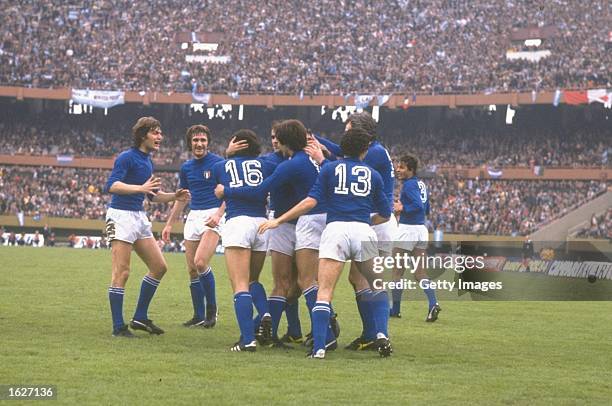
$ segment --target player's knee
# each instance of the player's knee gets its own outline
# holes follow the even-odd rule
[[[417,269],[414,275],[415,280],[419,281],[423,279],[427,279],[428,277],[428,276],[424,269]]]
[[[119,286],[124,287],[129,277],[129,275],[130,271],[129,266],[122,266],[124,267],[119,267],[115,268],[115,269],[112,276],[112,285],[115,286]]]
[[[191,280],[198,278],[199,275],[198,274],[197,270],[192,268],[188,268],[188,270],[189,276]]]
[[[196,270],[200,272],[200,273],[205,271],[208,267],[208,261],[206,261],[202,258],[196,258],[194,261],[196,269]]]
[[[168,270],[167,265],[165,262],[163,262],[156,267],[156,269],[150,271],[155,275],[153,275],[156,279],[160,280],[165,274],[167,271]]]

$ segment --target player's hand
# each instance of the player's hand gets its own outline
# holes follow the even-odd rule
[[[403,206],[401,202],[396,200],[397,201],[394,201],[393,209],[395,213],[399,213],[403,211]]]
[[[214,192],[215,196],[219,199],[223,199],[224,195],[224,187],[222,184],[218,184],[215,188]]]
[[[161,235],[162,241],[169,243],[170,241],[170,236],[172,228],[172,226],[170,225],[166,225],[163,229]]]
[[[276,228],[280,225],[277,219],[274,219],[266,221],[260,225],[258,229],[258,233],[261,234],[265,233],[267,230]]]
[[[155,177],[153,174],[141,187],[140,189],[142,193],[149,194],[155,196],[160,189],[161,187],[161,178]]]
[[[185,202],[190,200],[191,198],[190,191],[187,189],[178,189],[175,193],[174,198],[175,196],[175,200],[181,201]]]
[[[236,141],[236,137],[233,137],[230,141],[228,146],[226,150],[226,156],[229,156],[228,157],[233,155],[237,152],[245,149],[249,146],[247,141],[245,140]]]
[[[219,224],[221,218],[222,217],[217,214],[214,214],[212,215],[206,219],[205,224],[208,227],[212,228],[216,228]]]
[[[320,144],[317,140],[313,138],[313,139],[309,140],[307,145],[304,150],[311,158],[319,164],[321,164],[325,158]]]

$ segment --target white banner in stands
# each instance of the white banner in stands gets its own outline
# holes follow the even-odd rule
[[[594,275],[599,279],[612,279],[612,263],[608,262],[594,262],[554,261],[551,265],[548,274],[552,276],[558,276],[571,277],[586,278],[590,275]]]
[[[109,108],[126,103],[125,102],[124,97],[126,92],[120,91],[110,91],[92,90],[72,89],[72,94],[71,98],[73,102],[81,104],[89,105],[100,108]]]

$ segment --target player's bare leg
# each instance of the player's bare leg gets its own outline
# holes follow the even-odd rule
[[[130,269],[130,263],[132,248],[132,244],[118,240],[114,240],[111,242],[112,264],[111,287],[120,288],[124,288],[129,277]]]
[[[135,337],[129,330],[123,319],[123,305],[124,289],[129,277],[130,269],[130,261],[132,248],[132,244],[118,240],[111,241],[112,263],[111,283],[109,289],[109,299],[111,307],[111,311],[113,322],[113,336],[131,338]]]

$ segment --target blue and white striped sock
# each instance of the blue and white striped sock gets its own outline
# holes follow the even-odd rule
[[[206,304],[207,306],[216,308],[216,303],[215,280],[214,275],[210,266],[203,272],[199,275],[200,281],[202,286],[206,300]]]
[[[268,298],[268,302],[270,313],[272,320],[272,331],[273,337],[277,337],[278,333],[278,329],[281,317],[284,310],[286,306],[286,298],[281,296],[271,296]]]
[[[329,323],[331,314],[331,310],[328,302],[317,301],[312,311],[314,350],[314,352],[326,348],[326,344],[328,333]]]
[[[151,301],[155,293],[160,281],[146,274],[142,281],[140,293],[134,317],[135,320],[148,320],[148,308]]]
[[[113,323],[113,331],[116,331],[124,325],[123,312],[122,313],[123,306],[124,288],[118,287],[109,287],[108,291],[111,310],[112,319]]]
[[[197,276],[195,279],[191,279],[190,286],[190,290],[194,312],[194,317],[199,320],[203,320],[205,312],[204,301],[204,291],[201,285],[200,280]]]
[[[250,344],[254,339],[253,310],[253,305],[252,296],[247,292],[239,292],[234,295],[234,306],[237,320],[241,334],[241,338],[242,344]]]

